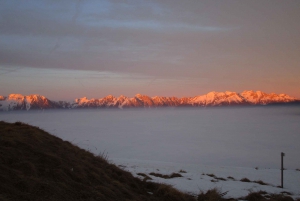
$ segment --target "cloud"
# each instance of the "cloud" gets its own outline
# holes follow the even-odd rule
[[[219,77],[231,76],[231,72],[241,72],[248,67],[258,69],[265,65],[277,64],[280,53],[275,51],[279,47],[288,52],[296,52],[299,45],[299,27],[292,18],[299,19],[299,15],[295,12],[297,5],[284,5],[278,1],[273,5],[264,5],[258,1],[238,3],[240,1],[192,1],[168,0],[164,1],[110,0],[96,1],[47,0],[30,2],[18,1],[1,2],[0,11],[0,25],[1,29],[0,38],[0,66],[17,66],[41,68],[69,69],[133,73],[139,73],[152,76],[169,77],[185,77],[210,76],[216,72],[220,73]],[[280,59],[296,58],[290,54]],[[273,11],[274,9],[283,16],[277,16]],[[274,58],[272,62],[268,61],[270,56]],[[283,12],[278,5],[282,5]],[[273,17],[278,21],[272,21]],[[285,29],[281,30],[282,25]]]

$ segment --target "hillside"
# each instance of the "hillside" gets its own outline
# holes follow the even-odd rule
[[[87,200],[91,201],[96,200],[106,201],[115,200],[121,201],[126,200],[165,201],[191,201],[195,200],[202,201],[208,200],[213,201],[237,200],[262,201],[293,201],[294,199],[285,192],[278,194],[270,194],[261,190],[257,192],[250,192],[247,196],[236,199],[223,197],[228,191],[219,191],[219,189],[211,189],[206,192],[199,191],[199,195],[191,195],[183,193],[165,184],[151,182],[151,176],[171,180],[177,177],[181,177],[180,173],[173,173],[169,175],[150,173],[138,173],[145,179],[141,180],[132,176],[132,174],[108,162],[106,156],[102,154],[97,156],[70,143],[52,135],[38,128],[20,122],[12,123],[7,123],[0,120],[0,201],[31,200],[29,201],[45,200],[49,201],[70,200]],[[210,177],[213,177],[218,180],[223,178],[218,178],[214,175],[206,174]],[[182,174],[186,171],[180,170]],[[300,201],[297,197],[295,200]]]
[[[0,121],[0,200],[95,200],[180,200],[196,200],[191,196],[180,192],[167,185],[143,181],[134,177],[128,172],[122,170],[116,166],[107,162],[104,156],[95,156],[91,153],[47,133],[39,128],[18,122],[11,124]]]

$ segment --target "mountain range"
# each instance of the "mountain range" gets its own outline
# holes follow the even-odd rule
[[[96,108],[122,108],[149,107],[197,107],[220,106],[243,105],[262,105],[277,104],[296,103],[300,103],[300,99],[297,99],[285,94],[277,94],[273,93],[269,94],[259,91],[245,91],[241,93],[227,91],[225,92],[210,92],[206,94],[193,97],[184,97],[180,98],[174,97],[165,97],[159,96],[151,97],[144,95],[138,94],[131,98],[122,95],[118,97],[115,97],[111,95],[97,99],[88,99],[85,97],[76,99],[70,102],[66,101],[53,101],[43,96],[35,94],[36,95],[29,95],[25,96],[20,94],[11,94],[7,96],[0,96],[0,110],[4,111],[13,110],[49,109],[55,109]]]

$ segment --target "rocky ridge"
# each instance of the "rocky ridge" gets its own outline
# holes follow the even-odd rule
[[[151,97],[144,95],[138,94],[131,98],[122,95],[118,97],[115,97],[111,95],[98,99],[88,99],[85,97],[76,99],[72,102],[62,101],[52,101],[41,95],[32,95],[24,96],[20,94],[10,94],[8,97],[0,96],[0,110],[19,110],[42,109],[51,109],[66,108],[70,109],[77,108],[123,108],[146,107],[196,107],[219,106],[242,105],[264,105],[273,104],[296,103],[300,103],[300,100],[285,94],[277,94],[273,93],[269,94],[259,91],[245,91],[241,93],[227,91],[225,92],[214,92],[214,91],[206,94],[193,97],[184,97],[180,98],[174,97],[163,97],[159,96]]]

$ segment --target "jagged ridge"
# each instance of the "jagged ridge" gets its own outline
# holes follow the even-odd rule
[[[8,97],[0,96],[0,110],[18,110],[41,109],[45,109],[60,108],[61,106],[58,102],[52,101],[51,101],[45,97],[40,95],[32,95],[24,96],[20,94],[10,94]]]
[[[206,94],[193,97],[184,97],[180,98],[174,97],[161,97],[159,96],[151,97],[144,95],[138,94],[131,98],[122,95],[118,98],[111,95],[98,99],[88,99],[85,97],[76,99],[72,102],[60,101],[52,101],[41,95],[34,95],[24,96],[20,94],[10,94],[8,97],[0,96],[0,110],[16,110],[43,109],[66,108],[122,108],[145,107],[167,107],[194,106],[198,107],[215,106],[242,105],[261,105],[287,103],[299,103],[300,100],[285,94],[277,94],[273,93],[269,94],[259,91],[255,92],[251,90],[249,91],[245,91],[241,93],[225,91],[227,92],[210,92]]]

